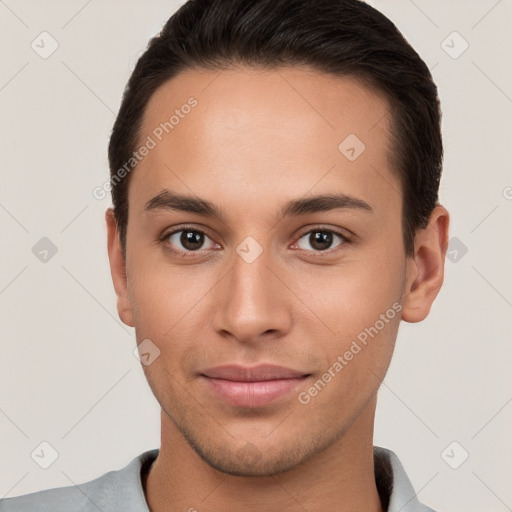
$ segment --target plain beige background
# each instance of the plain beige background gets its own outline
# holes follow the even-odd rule
[[[46,488],[80,483],[123,466],[142,451],[159,446],[159,410],[133,352],[135,342],[133,331],[119,322],[108,265],[103,215],[110,199],[96,200],[91,192],[108,179],[106,146],[124,86],[139,54],[180,3],[175,1],[107,0],[30,1],[0,0],[1,63],[0,68],[0,133],[1,167],[0,210],[1,257],[0,276],[0,497],[14,496]],[[445,285],[428,319],[420,324],[402,324],[395,356],[381,390],[376,422],[375,443],[398,453],[422,501],[441,511],[512,511],[512,402],[512,336],[512,236],[512,166],[510,134],[512,115],[512,2],[508,0],[375,0],[371,3],[389,16],[430,66],[442,98],[445,163],[440,198],[452,213],[451,244]],[[47,470],[40,467],[30,455],[49,442],[59,456]],[[48,238],[58,251],[44,263],[36,255],[42,237]],[[40,52],[59,47],[45,59],[31,47],[33,41]]]

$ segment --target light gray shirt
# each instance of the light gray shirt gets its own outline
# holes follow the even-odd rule
[[[0,499],[0,512],[149,512],[141,480],[141,470],[146,471],[159,454],[159,448],[144,452],[135,458],[126,466],[119,470],[109,472],[91,481],[78,485],[45,490],[17,497]],[[405,471],[397,456],[392,451],[374,446],[374,456],[375,478],[379,494],[384,507],[387,505],[387,512],[435,512],[430,508],[421,504]]]

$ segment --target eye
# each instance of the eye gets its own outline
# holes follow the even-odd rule
[[[317,252],[328,251],[348,242],[347,238],[342,234],[336,231],[324,229],[315,229],[309,231],[303,235],[301,237],[296,244],[300,249]]]
[[[223,248],[219,244],[215,242],[203,231],[194,227],[187,227],[185,226],[165,234],[161,239],[168,250],[185,257],[192,256],[202,250],[217,249]],[[317,253],[327,252],[330,253],[338,247],[350,242],[346,235],[331,229],[316,228],[307,232],[302,235],[292,248],[296,248],[310,252]]]
[[[195,228],[188,228],[184,227],[184,228],[167,233],[162,239],[169,247],[173,251],[179,253],[184,253],[197,252],[202,249],[206,250],[209,249],[220,248],[220,246],[215,242],[204,232]]]

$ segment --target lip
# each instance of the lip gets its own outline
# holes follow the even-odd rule
[[[237,365],[224,365],[203,371],[200,375],[206,382],[211,392],[223,401],[233,406],[251,408],[262,407],[271,403],[288,394],[305,381],[311,375],[306,373],[280,366],[272,365],[261,365],[253,367],[245,367]]]

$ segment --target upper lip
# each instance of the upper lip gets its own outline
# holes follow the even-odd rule
[[[305,377],[309,374],[281,366],[264,364],[252,367],[246,367],[238,365],[227,365],[219,366],[205,370],[201,374],[207,377],[212,378],[228,380],[240,382],[256,382],[283,379],[289,379]]]

